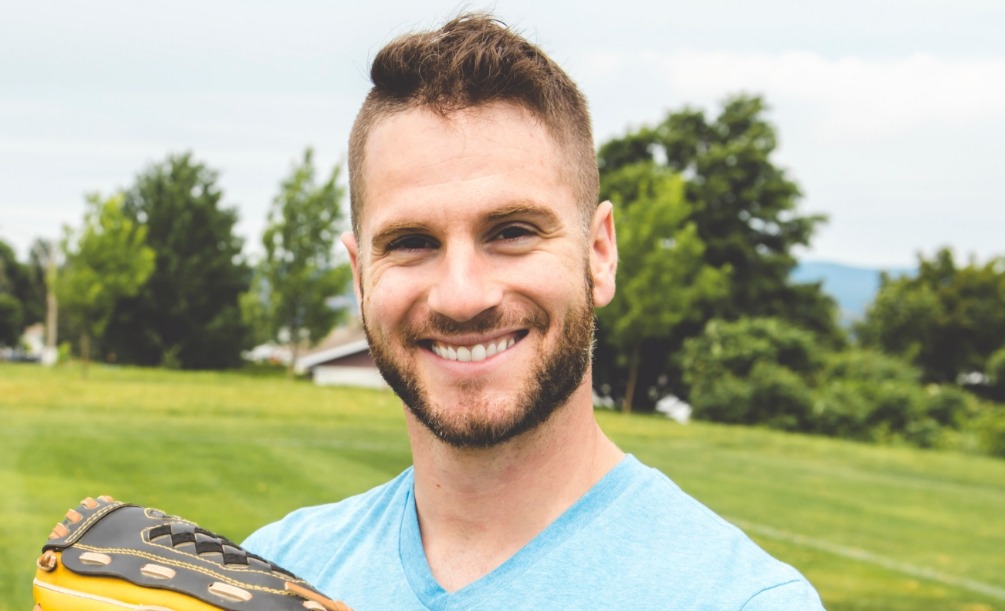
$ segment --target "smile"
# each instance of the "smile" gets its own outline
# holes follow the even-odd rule
[[[464,362],[478,362],[506,351],[515,345],[517,338],[510,336],[495,341],[470,345],[453,345],[434,341],[431,346],[431,350],[440,357],[448,360]]]

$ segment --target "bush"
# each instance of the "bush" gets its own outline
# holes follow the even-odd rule
[[[955,386],[930,384],[926,387],[927,395],[927,409],[928,415],[941,425],[955,429],[959,429],[963,427],[980,412],[979,402],[973,395]]]
[[[921,444],[931,445],[932,423],[927,422],[926,396],[923,387],[919,385],[920,372],[914,367],[900,359],[869,350],[855,349],[830,355],[824,370],[825,382],[818,392],[820,404],[817,409],[817,431],[827,435],[885,442],[900,437]]]
[[[993,400],[1000,401],[1005,401],[1005,344],[989,357],[985,370],[988,384],[988,393]]]
[[[927,415],[924,390],[920,386],[895,380],[878,381],[874,380],[835,379],[818,389],[814,406],[811,431],[826,435],[867,441],[888,442],[898,439],[903,439],[916,445],[929,446],[934,444],[939,428],[938,423]]]
[[[811,333],[774,319],[743,319],[733,322],[711,321],[702,335],[685,342],[681,360],[684,380],[690,387],[688,398],[695,418],[734,424],[757,424],[785,430],[809,432],[828,436],[878,443],[904,442],[919,447],[934,447],[978,451],[1005,457],[1005,408],[990,408],[969,392],[951,384],[922,384],[922,372],[903,358],[861,348],[832,352],[820,349]],[[1005,349],[989,363],[991,382],[1005,384]]]
[[[829,358],[822,377],[825,381],[817,391],[813,412],[815,432],[838,437],[878,441],[904,440],[920,447],[934,447],[948,444],[946,430],[960,430],[981,411],[977,398],[954,386],[933,384],[921,386],[919,369],[898,358],[871,351],[858,349],[833,354]]]
[[[974,421],[983,450],[990,455],[1005,458],[1005,408],[996,405]]]
[[[821,362],[812,333],[775,319],[761,318],[728,322],[716,320],[710,322],[702,335],[685,342],[682,359],[684,380],[690,387],[689,400],[696,418],[729,423],[762,424],[786,430],[805,430],[813,404],[811,381]]]

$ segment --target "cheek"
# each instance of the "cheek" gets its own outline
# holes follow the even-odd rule
[[[387,326],[400,322],[419,302],[423,291],[414,274],[409,274],[407,270],[391,270],[385,271],[378,270],[374,273],[368,273],[361,276],[364,311],[369,323]]]
[[[588,289],[588,277],[586,271],[586,263],[578,259],[562,261],[554,260],[537,262],[535,265],[523,266],[513,275],[514,283],[511,287],[515,292],[522,294],[546,309],[558,312],[566,310],[574,304],[582,304]]]

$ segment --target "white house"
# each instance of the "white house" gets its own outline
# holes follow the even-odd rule
[[[349,386],[384,389],[388,386],[380,374],[369,352],[369,346],[361,328],[343,328],[335,331],[315,350],[297,359],[295,368],[298,373],[309,372],[315,384]]]

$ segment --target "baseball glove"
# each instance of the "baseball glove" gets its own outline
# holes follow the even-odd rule
[[[128,609],[139,611],[200,611],[214,609],[234,611],[352,611],[346,604],[329,599],[305,582],[280,567],[193,523],[157,510],[124,503],[104,496],[86,499],[53,529],[38,561],[34,583],[35,611],[106,611]]]

